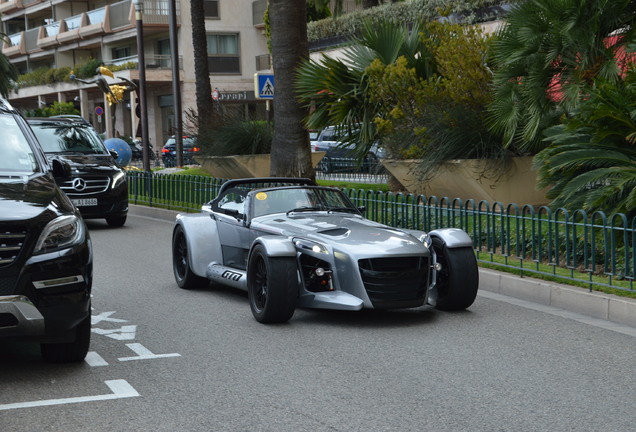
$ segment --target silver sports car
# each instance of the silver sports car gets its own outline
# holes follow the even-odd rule
[[[413,308],[428,304],[443,310],[459,310],[467,308],[474,302],[478,288],[478,270],[471,239],[463,230],[452,228],[427,232],[394,228],[368,220],[362,214],[365,209],[356,207],[339,189],[318,186],[309,179],[278,178],[232,179],[223,184],[216,198],[203,206],[201,214],[178,214],[173,232],[172,250],[174,275],[179,288],[190,289],[207,285],[211,282],[246,290],[253,315],[260,323],[288,322],[297,307],[345,310]]]

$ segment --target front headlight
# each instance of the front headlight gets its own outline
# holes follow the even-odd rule
[[[122,171],[114,175],[112,179],[112,189],[115,189],[120,185],[125,182],[126,178],[125,173]]]
[[[316,253],[328,254],[329,252],[326,246],[322,244],[304,239],[294,238],[294,244],[298,250],[312,251]]]
[[[43,230],[35,246],[34,254],[48,252],[65,248],[83,242],[85,235],[85,226],[81,218],[74,215],[66,215],[54,219],[47,224]]]

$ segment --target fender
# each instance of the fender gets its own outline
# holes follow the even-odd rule
[[[438,238],[443,241],[448,248],[473,247],[473,241],[466,232],[458,228],[444,228],[431,231],[429,232],[429,236]]]
[[[286,237],[273,235],[265,235],[267,236],[262,236],[255,239],[250,249],[250,256],[252,251],[257,244],[263,245],[269,257],[295,257],[297,252],[295,247],[290,239]]]
[[[223,262],[216,220],[208,213],[199,213],[197,214],[179,214],[176,219],[175,226],[179,224],[183,228],[189,248],[188,258],[190,262],[190,267],[196,276],[206,277],[207,267],[212,262]]]

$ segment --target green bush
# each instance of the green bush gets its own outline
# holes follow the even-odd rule
[[[515,1],[493,0],[414,0],[409,2],[387,3],[370,9],[366,9],[331,18],[321,20],[308,23],[308,38],[310,42],[322,39],[339,36],[350,37],[359,33],[365,20],[377,23],[389,21],[399,23],[409,23],[432,19],[439,16],[448,16],[455,13],[461,18],[462,22],[471,23],[488,21],[498,18],[503,11],[496,8],[485,13],[476,12],[492,6],[496,6],[514,2]]]
[[[218,156],[261,154],[266,154],[270,153],[273,133],[273,128],[271,124],[265,121],[249,121],[237,119],[228,119],[225,124],[215,129],[211,138],[208,142],[208,146],[201,146],[204,154]]]

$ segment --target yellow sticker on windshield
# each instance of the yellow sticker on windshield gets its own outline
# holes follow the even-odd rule
[[[267,198],[267,194],[264,192],[260,192],[255,195],[255,196],[257,200],[266,200]]]

